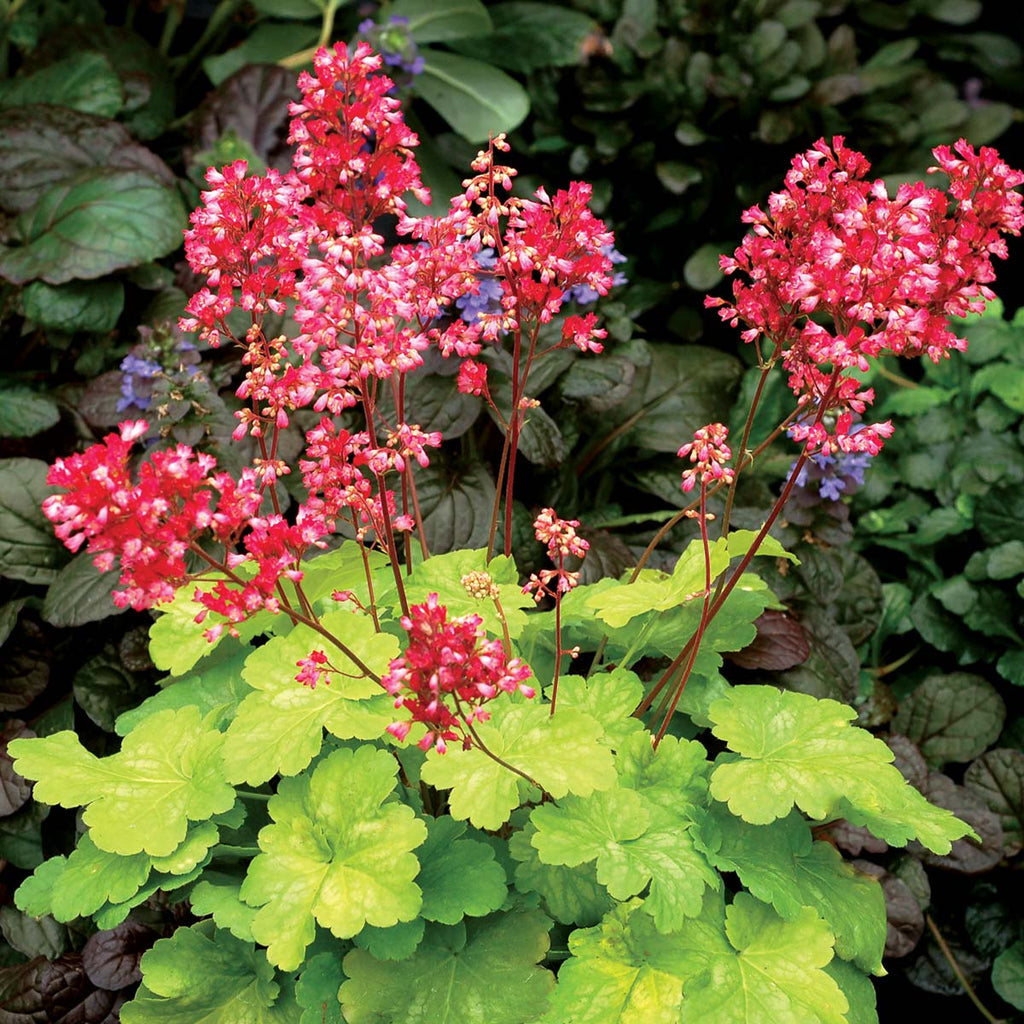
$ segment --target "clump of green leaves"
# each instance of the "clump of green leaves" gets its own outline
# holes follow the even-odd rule
[[[85,830],[74,853],[42,863],[16,894],[18,908],[32,917],[68,923],[85,917],[110,930],[155,891],[188,898],[199,921],[158,942],[142,959],[143,987],[121,1013],[126,1022],[205,1015],[225,1022],[242,1000],[268,1020],[297,1021],[314,1005],[349,1021],[420,1019],[425,1006],[481,1023],[571,1019],[586,1007],[593,1020],[675,1019],[681,1008],[717,1021],[791,1020],[841,1021],[873,1014],[868,974],[880,971],[885,935],[882,889],[812,833],[812,826],[843,818],[900,847],[913,838],[940,856],[971,830],[904,782],[886,745],[850,723],[856,713],[837,703],[768,687],[712,685],[723,652],[745,646],[770,595],[755,579],[723,608],[700,662],[706,702],[698,713],[723,751],[711,758],[704,742],[669,736],[654,750],[647,729],[631,713],[644,688],[628,664],[692,631],[694,607],[685,555],[677,572],[578,587],[566,603],[567,628],[585,649],[596,650],[601,630],[584,631],[578,609],[592,608],[608,626],[611,664],[585,675],[564,675],[556,714],[540,698],[504,700],[478,729],[486,748],[530,778],[529,783],[478,749],[422,752],[395,744],[385,731],[395,712],[380,689],[338,676],[314,689],[294,684],[296,653],[310,648],[306,628],[280,616],[267,621],[260,646],[224,635],[213,650],[195,646],[196,625],[172,607],[154,624],[152,656],[177,674],[117,725],[125,737],[121,752],[97,759],[69,732],[10,744],[17,772],[35,782],[36,799],[84,808]],[[398,644],[360,612],[335,612],[349,648],[373,671],[383,675]],[[512,641],[544,679],[543,652],[552,645],[550,613],[536,613]],[[413,575],[450,577],[470,563],[486,570],[485,551],[432,556]],[[310,573],[330,578],[352,564],[354,541],[310,562]],[[635,604],[644,588],[659,593],[656,611]],[[723,571],[743,540],[737,534],[716,565]],[[380,606],[378,615],[397,626],[400,608]],[[491,619],[488,634],[501,636],[501,621]]]

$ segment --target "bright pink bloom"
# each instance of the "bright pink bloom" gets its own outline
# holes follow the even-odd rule
[[[676,452],[679,459],[688,457],[695,467],[683,471],[681,488],[685,492],[692,491],[699,477],[702,486],[709,486],[721,481],[728,484],[734,480],[734,470],[724,464],[732,457],[732,450],[727,444],[728,428],[719,423],[714,423],[698,429],[694,434],[694,441],[684,445]]]
[[[318,683],[322,682],[328,686],[330,682],[329,673],[333,669],[327,656],[323,650],[318,649],[313,651],[306,657],[296,663],[300,670],[296,676],[296,680],[311,689],[315,689]]]
[[[598,353],[604,351],[600,339],[607,337],[607,330],[596,328],[597,318],[594,313],[588,313],[584,316],[570,316],[566,318],[562,328],[563,343],[575,345],[580,351]]]
[[[558,568],[551,570],[543,570],[538,574],[531,574],[529,581],[522,589],[523,594],[532,594],[538,603],[546,596],[557,599],[578,585],[580,576],[578,571],[565,570],[566,557],[584,558],[590,546],[588,541],[577,534],[576,529],[580,524],[578,520],[564,520],[559,518],[552,508],[544,508],[533,523],[537,540],[547,545],[549,556]]]
[[[987,287],[995,278],[991,257],[1006,257],[1002,233],[1019,234],[1024,221],[1021,195],[1011,190],[1024,181],[1022,173],[1010,169],[993,149],[984,146],[978,154],[962,139],[953,148],[939,147],[933,151],[939,166],[952,179],[948,195],[919,183],[902,185],[892,199],[880,180],[867,180],[870,166],[863,155],[847,148],[839,135],[829,145],[823,139],[793,160],[783,191],[770,195],[766,211],[755,205],[742,216],[752,230],[732,256],[721,257],[722,270],[735,276],[732,304],[711,296],[704,302],[733,326],[743,327],[743,340],[769,345],[765,358],[783,357],[793,391],[810,410],[824,401],[828,415],[841,423],[843,414],[861,412],[872,396],[846,371],[867,369],[868,359],[883,353],[939,359],[966,346],[949,328],[948,317],[981,310],[994,293]],[[808,453],[852,445],[830,430],[809,428],[804,447]],[[879,423],[859,432],[859,444],[881,445],[888,425]],[[834,374],[838,374],[837,386],[828,391]]]
[[[530,669],[518,659],[507,660],[501,642],[485,639],[480,616],[470,615],[447,620],[447,608],[439,603],[437,594],[430,594],[424,604],[414,605],[400,623],[409,635],[409,644],[404,654],[392,662],[381,683],[395,698],[395,707],[408,709],[412,722],[424,722],[429,730],[419,744],[424,750],[434,747],[443,754],[448,741],[460,740],[467,749],[473,743],[469,729],[476,721],[486,721],[490,716],[483,706],[501,693],[519,692],[531,699],[535,694],[534,689],[525,683],[531,674]],[[402,721],[389,726],[388,731],[400,740],[409,733],[410,722]]]
[[[471,359],[466,359],[461,364],[457,380],[457,386],[460,393],[481,396],[487,393],[487,368],[485,364]]]

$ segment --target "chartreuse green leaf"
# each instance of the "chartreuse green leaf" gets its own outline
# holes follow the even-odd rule
[[[142,904],[158,891],[169,892],[184,888],[192,883],[202,874],[204,865],[200,864],[185,874],[175,875],[152,872],[148,880],[135,895],[120,903],[109,903],[93,914],[93,920],[99,929],[106,930],[114,928],[125,920],[132,909]]]
[[[64,922],[91,915],[106,904],[123,902],[135,895],[149,877],[152,860],[144,853],[122,856],[97,849],[87,832],[80,839],[77,847],[68,858],[54,858],[37,868],[32,878],[23,883],[16,895],[16,905],[36,917],[41,905],[37,903],[38,890],[32,882],[46,882],[49,887],[49,908],[43,912],[52,914],[56,920]],[[54,867],[54,861],[64,862],[59,874]]]
[[[243,902],[239,895],[242,879],[207,871],[192,890],[189,897],[193,913],[199,917],[211,916],[218,928],[229,930],[235,937],[244,941],[253,941],[251,926],[257,911]]]
[[[582,711],[598,721],[603,726],[605,742],[617,750],[629,737],[645,729],[639,719],[631,716],[644,694],[643,684],[636,673],[624,668],[619,667],[609,671],[598,673],[586,678],[578,675],[568,675],[560,677],[557,701],[559,711],[570,708]]]
[[[735,688],[710,706],[709,715],[714,724],[713,732],[736,753],[721,756],[711,775],[711,795],[729,805],[730,812],[753,824],[767,824],[789,814],[794,804],[815,821],[840,817],[865,826],[890,845],[901,846],[913,837],[940,856],[949,852],[952,841],[974,832],[943,808],[931,806],[891,763],[894,755],[888,746],[864,730],[851,726],[857,712],[839,702],[752,684]]]
[[[849,1003],[849,1008],[846,1015],[847,1024],[879,1024],[876,1008],[876,993],[870,977],[859,970],[851,963],[837,956],[826,966],[825,971],[838,985]]]
[[[364,606],[370,602],[370,594],[366,579],[368,570],[374,585],[374,593],[380,598],[389,583],[393,584],[393,577],[387,557],[379,551],[367,548],[353,540],[346,540],[339,547],[311,558],[303,563],[302,590],[307,600],[312,604],[329,600],[335,591],[352,592]]]
[[[712,856],[718,870],[736,872],[744,886],[758,899],[771,904],[784,920],[795,920],[806,906],[814,908],[836,934],[836,953],[866,971],[883,974],[881,959],[885,944],[887,927],[884,895],[876,879],[853,869],[829,843],[813,841],[808,824],[795,812],[766,826],[751,825],[731,815],[723,806],[714,816],[720,846]]]
[[[673,937],[658,935],[650,917],[638,912],[642,901],[634,900],[630,903],[617,906],[595,927],[574,930],[569,939],[569,950],[573,955],[561,965],[556,986],[544,1024],[679,1024],[683,982],[672,965],[662,965],[659,954],[666,950]]]
[[[704,551],[700,543],[691,542],[679,558],[671,574],[652,569],[643,569],[634,583],[628,583],[633,571],[626,571],[618,587],[604,589],[592,595],[586,602],[590,610],[605,623],[615,628],[624,626],[634,617],[656,611],[666,611],[703,596],[706,579]],[[730,558],[725,540],[719,539],[710,546],[711,577],[713,582],[728,566]]]
[[[55,886],[66,869],[67,858],[61,855],[47,859],[37,866],[31,875],[22,882],[15,894],[14,901],[17,908],[32,917],[39,918],[53,914],[53,894]]]
[[[102,850],[127,856],[141,852],[160,858],[172,854],[185,839],[189,820],[198,821],[228,810],[235,802],[235,790],[224,781],[220,755],[224,736],[203,724],[198,708],[187,707],[155,713],[125,738],[120,752],[100,759],[85,749],[71,730],[40,738],[15,740],[8,746],[20,774],[36,782],[34,793],[37,800],[66,807],[86,806],[83,819],[90,829],[92,841]]]
[[[384,928],[367,925],[353,938],[353,943],[359,948],[367,950],[375,959],[396,961],[406,959],[413,955],[423,938],[427,923],[421,916],[409,922],[403,922]]]
[[[425,602],[430,593],[437,593],[439,602],[447,607],[449,618],[476,613],[482,619],[484,628],[490,635],[500,637],[504,634],[494,599],[483,599],[471,596],[461,581],[470,572],[487,572],[499,590],[498,601],[505,617],[510,637],[514,639],[520,635],[528,620],[524,609],[534,606],[534,599],[522,593],[515,561],[505,556],[498,556],[487,562],[485,548],[474,550],[458,550],[431,557],[417,566],[406,583],[406,592],[410,604]]]
[[[179,927],[170,938],[159,940],[142,958],[143,982],[133,1000],[122,1007],[120,1012],[122,1024],[294,1024],[298,1019],[298,1008],[289,994],[282,996],[274,971],[261,951],[222,930],[216,930],[211,922],[202,922],[191,927]]]
[[[537,965],[547,953],[549,920],[537,910],[507,913],[448,927],[432,925],[414,955],[400,962],[381,962],[359,948],[346,955],[342,965],[348,978],[339,993],[347,1024],[527,1024],[538,1019],[553,984],[552,974]]]
[[[156,667],[177,676],[183,676],[229,637],[226,631],[211,643],[204,634],[210,627],[227,622],[225,617],[210,611],[200,625],[195,618],[206,610],[203,605],[192,599],[195,589],[194,585],[187,585],[178,589],[172,600],[159,606],[160,615],[150,628],[150,640],[149,653]],[[235,627],[243,641],[249,640],[263,633],[290,626],[290,621],[282,615],[276,616],[267,611],[260,611]],[[244,563],[235,570],[240,576],[247,577],[254,573],[255,567],[248,563]],[[211,580],[216,581],[220,574],[211,574]]]
[[[232,719],[241,701],[252,692],[242,677],[242,668],[250,649],[231,640],[230,645],[222,645],[203,666],[201,674],[192,674],[180,679],[165,681],[163,688],[136,707],[119,715],[115,722],[115,730],[119,736],[125,736],[151,715],[164,710],[193,706],[199,709],[207,726],[221,728]]]
[[[293,775],[304,769],[321,749],[324,728],[340,738],[374,739],[382,735],[395,716],[393,701],[382,688],[320,634],[302,624],[283,636],[275,637],[248,655],[243,672],[244,679],[254,691],[244,699],[226,733],[223,758],[227,778],[259,785],[277,773]],[[351,611],[335,611],[322,617],[321,624],[340,639],[368,667],[380,676],[399,651],[398,639],[376,631],[371,617]],[[312,689],[296,681],[297,662],[317,649],[325,650],[338,672],[331,675],[330,682]]]
[[[536,807],[530,817],[537,832],[530,838],[543,863],[573,867],[596,860],[598,880],[616,900],[623,901],[651,886],[643,910],[653,916],[659,931],[670,932],[681,926],[685,918],[701,913],[704,887],[718,888],[722,882],[704,854],[703,842],[691,827],[707,800],[706,761],[702,746],[669,739],[654,753],[647,733],[628,741],[624,780],[633,787],[595,793],[586,798],[572,797]]]
[[[699,917],[688,919],[680,930],[666,936],[658,933],[650,916],[639,912],[639,900],[618,907],[597,927],[573,932],[569,944],[573,957],[563,964],[545,1024],[677,1024],[846,1024],[847,999],[824,969],[833,956],[831,931],[812,909],[804,909],[795,921],[785,922],[769,907],[741,892],[727,909],[720,894],[708,891]]]
[[[571,793],[582,796],[614,786],[615,774],[611,751],[602,742],[603,730],[599,722],[584,713],[569,708],[550,716],[549,706],[538,703],[518,704],[503,701],[495,710],[489,723],[476,725],[478,734],[491,752],[530,776],[557,800]],[[445,755],[430,751],[421,771],[421,779],[438,788],[451,790],[448,807],[453,818],[469,821],[480,829],[498,829],[522,801],[522,794],[531,788],[526,782],[475,747],[468,750],[450,747]]]
[[[205,821],[191,826],[185,839],[169,856],[154,857],[152,862],[154,871],[172,875],[183,875],[189,873],[198,865],[205,862],[209,851],[218,842],[219,830],[213,821]]]
[[[187,876],[208,859],[207,854],[218,838],[218,828],[213,822],[201,822],[190,827],[186,838],[174,852],[167,857],[153,858],[142,852],[126,856],[98,849],[87,832],[81,837],[75,850],[67,857],[52,858],[39,866],[16,892],[17,907],[36,917],[51,914],[59,921],[64,922],[101,913],[118,914],[114,908],[125,904],[136,905],[158,889],[172,889],[179,886],[178,878]]]
[[[622,627],[634,617],[656,611],[665,611],[703,597],[706,580],[706,569],[703,545],[694,540],[686,548],[670,574],[655,570],[642,569],[635,583],[628,583],[633,571],[626,572],[617,587],[606,587],[593,593],[586,601],[586,605],[604,622],[614,628]],[[718,538],[710,547],[710,568],[712,582],[725,571],[732,559],[746,554],[757,534],[753,531],[742,530],[731,533],[727,539]],[[766,537],[756,554],[785,558],[798,562],[774,538]]]
[[[606,888],[597,881],[596,862],[588,862],[572,868],[544,863],[532,842],[537,830],[529,821],[522,830],[514,832],[509,841],[509,852],[517,863],[515,871],[515,883],[518,890],[525,893],[536,892],[543,900],[545,909],[561,924],[592,925],[615,905]]]
[[[446,816],[428,820],[428,838],[418,852],[421,868],[416,880],[423,893],[421,916],[427,920],[453,925],[465,916],[480,917],[500,908],[504,902],[508,891],[505,870],[494,858],[494,851],[486,842],[466,837],[467,825]]]
[[[394,789],[397,763],[388,752],[364,745],[357,750],[339,749],[326,756],[309,775],[283,779],[267,807],[274,823],[263,828],[258,836],[261,852],[251,863],[240,893],[245,902],[260,909],[252,923],[253,936],[267,948],[269,960],[288,972],[300,966],[318,923],[340,938],[351,938],[367,924],[384,928],[417,917],[421,906],[421,889],[413,882],[421,866],[411,851],[425,842],[427,829],[408,806],[385,802]]]
[[[617,753],[616,764],[621,785],[641,792],[647,805],[687,820],[695,820],[694,813],[707,804],[709,766],[705,749],[699,742],[676,739],[670,736],[663,737],[658,749],[654,751],[648,733],[633,735]]]

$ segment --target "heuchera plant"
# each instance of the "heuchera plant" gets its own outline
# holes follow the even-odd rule
[[[186,445],[133,455],[148,425],[129,421],[98,445],[54,464],[45,511],[69,549],[88,548],[102,569],[121,568],[118,604],[160,611],[151,631],[152,659],[171,674],[161,692],[118,720],[122,751],[98,759],[69,731],[9,745],[39,801],[84,808],[78,849],[47,861],[17,890],[21,910],[112,928],[159,889],[189,900],[196,920],[145,954],[140,991],[120,1012],[125,1024],[180,1021],[369,1022],[808,1024],[871,1021],[886,929],[882,890],[814,832],[841,817],[900,847],[913,840],[940,854],[971,830],[904,782],[886,745],[852,724],[856,712],[833,701],[723,680],[721,655],[751,642],[759,614],[779,603],[749,566],[755,554],[792,559],[768,533],[810,457],[878,452],[893,426],[860,421],[873,396],[856,375],[881,351],[938,359],[960,346],[945,318],[983,307],[1004,233],[1021,229],[1020,176],[989,149],[936,149],[950,192],[907,184],[891,199],[841,137],[796,157],[783,190],[743,216],[753,230],[723,268],[737,277],[732,300],[708,299],[756,347],[763,381],[781,360],[796,398],[794,412],[758,443],[750,436],[760,388],[735,455],[722,424],[707,424],[678,450],[699,534],[668,573],[644,567],[661,534],[627,576],[581,586],[577,565],[589,548],[576,523],[545,507],[533,525],[552,563],[523,582],[513,560],[512,506],[519,439],[530,412],[529,373],[554,348],[600,353],[603,334],[593,313],[560,317],[574,287],[604,294],[612,284],[611,235],[589,209],[588,186],[517,198],[501,135],[478,155],[464,190],[439,218],[409,218],[402,195],[425,198],[409,132],[378,57],[364,44],[319,51],[292,120],[293,171],[249,178],[242,162],[214,171],[186,241],[190,263],[209,283],[191,298],[183,326],[210,342],[240,345],[244,367],[236,439],[251,438],[258,456],[236,477]],[[460,361],[459,389],[486,402],[505,435],[488,547],[430,555],[425,539],[415,476],[443,439],[405,420],[405,385],[429,348]],[[802,446],[787,483],[759,532],[728,529],[737,479],[763,449],[787,430]],[[297,467],[282,458],[278,442],[294,418],[307,427]],[[294,336],[267,337],[267,311],[292,316]],[[485,284],[501,308],[459,315]],[[225,318],[240,305],[252,325],[234,338]],[[669,662],[657,680],[636,672],[640,658]],[[509,394],[492,392],[487,370],[505,366]],[[716,522],[707,499],[721,490],[726,503]],[[710,728],[716,754],[692,738]],[[384,217],[405,241],[388,246]]]

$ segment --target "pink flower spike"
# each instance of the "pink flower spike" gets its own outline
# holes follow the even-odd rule
[[[676,452],[679,458],[688,458],[695,466],[682,472],[682,490],[686,493],[691,491],[699,478],[704,486],[722,481],[730,485],[734,478],[734,470],[724,465],[732,456],[732,451],[726,443],[728,436],[728,430],[723,424],[714,423],[698,429],[694,435],[694,441],[684,445]]]

